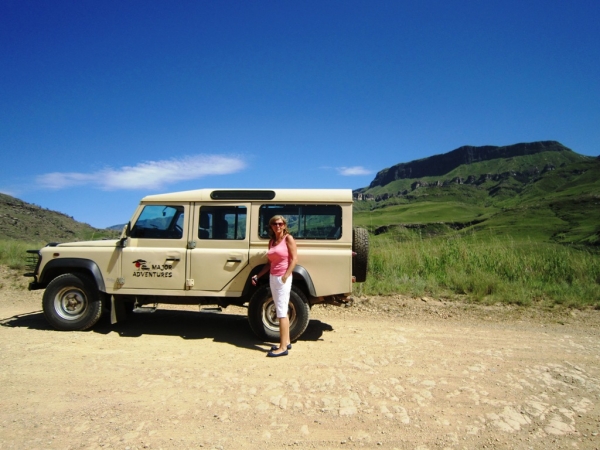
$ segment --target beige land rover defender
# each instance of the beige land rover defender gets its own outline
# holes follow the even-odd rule
[[[112,323],[125,318],[129,311],[154,311],[158,304],[183,304],[214,305],[221,308],[231,305],[247,306],[249,322],[253,331],[262,339],[278,339],[278,324],[267,278],[263,277],[258,286],[252,286],[251,279],[266,263],[269,219],[276,214],[286,216],[289,230],[297,241],[298,263],[294,270],[289,312],[291,337],[294,341],[306,330],[312,305],[325,303],[340,305],[349,301],[354,282],[363,282],[366,278],[369,241],[367,230],[352,227],[352,192],[348,190],[199,190],[145,196],[129,222],[124,228],[120,239],[52,244],[38,250],[31,250],[30,289],[43,289],[43,311],[48,322],[58,330],[86,330],[98,322],[104,309],[110,309]]]

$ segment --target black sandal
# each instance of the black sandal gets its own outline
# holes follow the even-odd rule
[[[277,350],[280,347],[275,345],[271,347],[271,351]],[[287,350],[291,350],[292,349],[292,345],[291,343],[287,345]]]

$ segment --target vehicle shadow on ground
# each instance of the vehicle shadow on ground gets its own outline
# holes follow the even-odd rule
[[[46,331],[52,330],[52,328],[45,319],[42,311],[34,311],[21,314],[6,318],[0,319],[0,326],[11,328],[25,328]]]
[[[237,347],[266,352],[270,347],[271,343],[267,343],[255,337],[245,316],[234,314],[160,309],[150,314],[130,314],[125,321],[112,325],[107,314],[89,331],[102,334],[118,333],[121,338],[137,338],[147,335],[169,336],[180,337],[187,340],[202,339],[211,339],[216,342],[226,343]],[[62,333],[53,329],[46,321],[41,311],[36,311],[7,318],[0,319],[0,326],[16,328],[24,328]],[[309,321],[308,327],[297,342],[322,340],[324,332],[333,331],[333,326],[315,319]]]

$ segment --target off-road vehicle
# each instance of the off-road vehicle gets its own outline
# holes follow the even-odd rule
[[[120,239],[52,244],[38,250],[30,250],[30,272],[24,275],[35,278],[29,285],[30,290],[43,289],[43,312],[49,323],[58,330],[86,330],[98,322],[104,310],[110,310],[112,323],[125,318],[128,312],[153,312],[159,304],[190,304],[220,308],[230,305],[247,306],[249,322],[253,331],[262,339],[278,339],[278,324],[267,278],[263,277],[257,286],[252,286],[251,277],[258,273],[266,262],[269,219],[275,215],[282,215],[288,220],[288,229],[297,241],[298,263],[294,270],[289,312],[291,338],[295,341],[305,330],[309,321],[309,309],[316,304],[344,304],[350,301],[353,283],[366,281],[369,236],[366,230],[352,226],[352,192],[348,190],[200,190],[146,196],[141,201],[130,222],[124,225]]]

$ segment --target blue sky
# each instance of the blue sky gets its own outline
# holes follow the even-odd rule
[[[596,0],[544,1],[511,0],[327,1],[126,1],[54,1],[3,0],[0,5],[0,192],[67,214],[99,228],[126,222],[143,195],[208,187],[289,188],[360,188],[368,185],[378,171],[392,165],[450,151],[463,145],[504,145],[541,140],[557,140],[580,154],[597,156],[600,152],[600,2]]]

